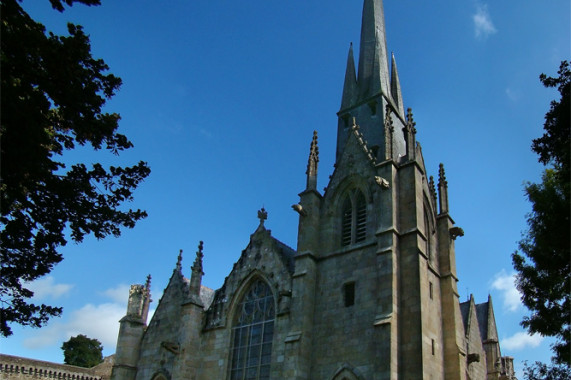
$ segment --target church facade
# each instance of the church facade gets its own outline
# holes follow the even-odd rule
[[[180,256],[169,283],[149,324],[150,283],[131,286],[127,314],[121,321],[112,380],[224,379],[315,379],[319,380],[394,379],[515,379],[512,358],[501,355],[491,298],[479,305],[472,299],[461,304],[458,294],[454,242],[464,232],[453,222],[448,205],[448,188],[443,165],[439,167],[436,179],[429,175],[424,163],[411,110],[405,112],[395,59],[387,54],[382,0],[364,0],[360,49],[357,67],[350,47],[340,110],[338,116],[335,169],[324,192],[316,190],[319,155],[316,131],[310,145],[306,185],[293,209],[299,213],[298,242],[295,250],[278,241],[264,225],[268,215],[263,208],[258,213],[260,223],[220,289],[214,291],[202,285],[202,241],[199,245],[189,280],[183,276]]]

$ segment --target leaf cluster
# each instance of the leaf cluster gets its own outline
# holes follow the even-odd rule
[[[116,155],[134,145],[126,137],[117,132],[120,115],[102,111],[106,101],[114,95],[121,85],[121,79],[107,72],[109,68],[103,60],[92,58],[89,39],[80,25],[68,24],[68,36],[59,36],[46,32],[45,27],[31,19],[16,0],[1,0],[1,113],[0,136],[1,140],[0,197],[0,333],[6,337],[12,333],[9,323],[40,327],[52,316],[60,315],[61,308],[44,305],[36,305],[28,301],[34,294],[22,284],[48,274],[63,258],[58,248],[66,245],[69,238],[80,243],[86,235],[92,234],[99,239],[109,235],[120,236],[122,226],[131,228],[148,214],[141,210],[122,210],[121,205],[133,199],[133,190],[151,173],[146,163],[141,162],[131,167],[104,167],[100,164],[87,165],[79,163],[67,167],[63,158],[64,152],[80,146],[90,146],[96,150],[104,149]],[[55,9],[63,10],[63,4],[71,5],[75,1],[90,5],[99,4],[99,0],[50,0]]]
[[[569,168],[570,162],[570,117],[571,113],[570,100],[571,74],[568,61],[563,61],[558,72],[560,77],[554,78],[542,74],[539,79],[547,87],[557,87],[561,97],[559,101],[553,100],[545,118],[544,135],[533,141],[532,150],[539,155],[539,161],[545,165],[551,165],[544,172],[541,183],[528,183],[525,187],[525,192],[533,210],[527,216],[528,231],[519,243],[520,252],[515,252],[512,256],[513,265],[517,272],[516,285],[522,296],[522,302],[531,311],[531,315],[524,317],[521,323],[530,333],[536,333],[557,338],[552,347],[555,363],[571,365],[571,302],[570,298],[571,282],[570,214],[571,204]]]
[[[64,354],[64,363],[67,364],[86,368],[90,368],[103,362],[103,357],[102,353],[103,349],[102,344],[96,339],[91,339],[84,335],[80,334],[75,337],[71,337],[68,341],[63,343],[61,348]]]
[[[537,361],[531,365],[524,361],[524,378],[527,380],[571,380],[571,372],[569,366],[565,365],[548,365]]]

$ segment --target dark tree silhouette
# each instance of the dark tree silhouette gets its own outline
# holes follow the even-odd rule
[[[122,227],[133,227],[138,220],[146,217],[145,211],[121,208],[124,203],[131,200],[133,191],[151,172],[144,161],[132,167],[105,167],[100,164],[86,165],[82,163],[65,166],[62,154],[79,146],[89,145],[96,150],[104,149],[116,155],[134,145],[125,136],[117,132],[119,115],[115,113],[103,113],[102,107],[121,85],[121,79],[107,72],[108,67],[103,60],[92,58],[89,39],[80,25],[68,24],[68,36],[58,36],[47,32],[43,25],[31,19],[16,0],[1,0],[1,111],[0,136],[1,140],[0,197],[0,332],[4,337],[12,334],[11,323],[41,327],[50,317],[60,315],[62,308],[45,305],[37,305],[29,302],[34,293],[25,287],[25,283],[36,279],[50,272],[63,259],[57,248],[66,245],[69,238],[80,243],[85,235],[92,234],[98,239],[110,235],[119,236]],[[98,5],[100,0],[49,0],[56,10],[63,11],[64,6],[78,2],[89,5]]]
[[[554,354],[553,362],[569,367],[571,358],[570,340],[571,306],[570,300],[571,278],[570,247],[570,185],[569,181],[570,149],[570,93],[571,75],[568,62],[564,60],[560,67],[557,78],[548,77],[542,73],[539,80],[547,87],[557,87],[562,99],[552,102],[545,118],[544,135],[533,141],[532,148],[539,156],[539,162],[551,166],[546,169],[539,184],[528,183],[525,188],[526,194],[532,205],[532,210],[527,219],[529,230],[519,243],[520,252],[516,252],[511,256],[517,273],[516,285],[522,295],[522,302],[531,311],[531,315],[525,317],[521,323],[531,333],[535,333],[556,338],[556,342],[552,347]],[[536,374],[544,373],[545,368],[536,367]]]

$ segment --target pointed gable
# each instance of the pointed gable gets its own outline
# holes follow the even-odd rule
[[[353,118],[353,125],[349,130],[347,140],[342,153],[338,161],[335,166],[335,170],[331,176],[329,184],[326,190],[326,194],[330,190],[336,188],[343,180],[349,176],[359,175],[364,176],[374,176],[374,167],[376,164],[375,153],[369,148],[368,144],[360,130],[358,125],[355,124],[355,120]]]
[[[498,342],[498,337],[497,330],[493,308],[491,299],[490,295],[487,302],[476,305],[476,310],[482,338],[484,342]]]
[[[295,268],[295,250],[271,236],[271,231],[265,228],[262,218],[260,225],[251,236],[249,244],[244,250],[230,273],[226,278],[222,287],[215,292],[210,306],[206,312],[205,328],[215,328],[231,323],[232,313],[232,305],[238,302],[242,290],[247,287],[252,279],[261,277],[270,286],[278,304],[278,313],[289,313],[289,298],[291,298],[291,281]]]

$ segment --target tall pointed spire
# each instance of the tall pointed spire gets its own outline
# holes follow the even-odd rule
[[[319,158],[319,151],[317,143],[317,131],[313,131],[313,138],[310,147],[310,151],[308,161],[306,175],[307,173],[307,179],[306,190],[317,190],[317,173]]]
[[[402,116],[404,116],[404,107],[403,103],[400,83],[394,52],[391,56],[391,93],[392,97],[396,104],[398,112]]]
[[[341,104],[341,110],[349,107],[355,103],[357,95],[357,86],[355,65],[353,51],[353,44],[351,43],[348,55],[347,62],[343,92]]]
[[[382,0],[364,0],[362,22],[359,59],[358,84],[361,98],[365,98],[377,94],[379,90],[389,97],[389,79],[388,62],[385,27],[384,20],[384,13]]]

